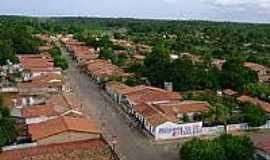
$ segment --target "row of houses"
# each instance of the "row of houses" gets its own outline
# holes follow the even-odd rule
[[[85,106],[81,102],[77,96],[72,93],[62,70],[56,67],[50,55],[42,51],[41,53],[32,55],[28,54],[22,55],[18,55],[19,60],[22,71],[22,81],[17,82],[15,89],[12,93],[7,91],[2,93],[5,99],[8,103],[13,117],[20,120],[24,130],[24,134],[20,134],[14,144],[2,148],[0,154],[0,160],[14,160],[31,159],[35,158],[40,159],[86,159],[99,159],[106,160],[118,158],[108,143],[104,138],[96,120],[83,112]],[[47,36],[43,36],[45,40]],[[53,41],[47,41],[51,43]]]
[[[126,85],[120,82],[114,81],[110,81],[105,84],[105,90],[112,98],[134,121],[142,129],[147,131],[156,139],[170,139],[179,138],[187,136],[193,136],[199,132],[195,129],[190,132],[184,132],[184,129],[194,124],[193,128],[202,127],[201,114],[209,110],[209,105],[207,102],[195,101],[184,101],[179,93],[154,87],[144,85],[132,87]],[[115,76],[127,76],[131,75],[126,73],[118,67],[105,60],[94,58],[93,60],[85,59],[87,68],[83,70],[92,77],[99,83],[104,77]],[[71,56],[80,64],[81,61],[77,60],[78,55],[85,54],[96,54],[93,52],[85,52],[82,50],[75,50],[78,46],[78,45],[85,49],[84,43],[79,42],[74,39],[70,39],[62,38],[62,42],[66,47],[69,52],[71,52]],[[169,124],[170,132],[164,132],[164,131]],[[178,130],[172,129],[178,127]],[[188,122],[188,126],[184,126]],[[181,127],[183,131],[179,131]]]
[[[210,106],[207,102],[189,101],[183,101],[180,95],[177,93],[153,87],[149,86],[139,86],[131,87],[119,82],[112,81],[105,84],[105,89],[107,92],[128,114],[134,118],[138,125],[145,129],[157,139],[160,138],[158,130],[160,126],[166,125],[167,122],[171,123],[170,125],[176,128],[183,124],[195,122],[199,122],[197,125],[201,126],[201,114],[208,111]],[[108,75],[104,77],[115,76],[120,74],[128,76],[122,70],[117,67],[110,64],[110,62],[96,58],[90,59],[85,59],[87,68],[84,68],[87,74],[94,78],[97,82],[101,82],[103,75]],[[71,49],[73,45],[69,45],[69,41],[83,48],[87,48],[83,42],[79,42],[75,39],[66,39],[61,41],[71,53],[75,60],[77,56],[82,54],[79,50],[75,51]],[[269,111],[268,103],[251,97],[245,98],[248,96],[237,97],[240,102],[248,102],[259,106],[268,113]],[[255,70],[257,64],[245,62],[244,66],[255,71],[260,75],[267,75],[268,73],[266,68],[258,67],[260,68]],[[231,96],[235,96],[239,94],[232,90],[223,90],[224,94]],[[93,52],[84,52],[84,54],[92,54],[93,58],[97,53],[92,49]],[[222,64],[226,61],[217,62],[212,65]],[[180,137],[183,135],[179,134],[175,137]],[[117,40],[112,41],[117,44]],[[166,137],[176,138],[172,136],[168,136]],[[183,56],[190,55],[188,54],[183,54]]]
[[[98,49],[97,51],[93,48],[86,46],[85,43],[77,41],[76,39],[64,37],[61,40],[62,44],[66,47],[69,52],[74,60],[85,70],[87,74],[100,83],[107,80],[111,77],[125,77],[132,76],[132,74],[125,73],[124,70],[108,61],[109,60],[98,59]]]
[[[176,134],[172,132],[170,136],[162,137],[161,134],[161,130],[169,123],[173,127],[186,123],[197,122],[201,121],[200,117],[202,113],[209,111],[209,103],[202,101],[192,101],[182,100],[182,96],[178,93],[150,86],[139,86],[131,87],[119,82],[112,81],[107,83],[105,88],[107,93],[110,95],[115,102],[119,103],[128,114],[135,119],[137,123],[142,129],[146,129],[149,133],[153,135],[155,139],[171,139],[184,137],[185,133]],[[192,133],[186,133],[188,135],[192,135]]]

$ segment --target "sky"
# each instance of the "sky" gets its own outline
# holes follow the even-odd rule
[[[201,20],[224,21],[252,22],[255,23],[270,23],[270,0],[0,0],[0,15],[16,15],[39,16],[78,16],[101,17],[142,18],[167,19],[190,20]]]

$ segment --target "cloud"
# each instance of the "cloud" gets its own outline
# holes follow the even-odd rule
[[[270,0],[214,0],[213,3],[218,6],[229,7],[244,7],[249,6],[256,7],[262,9],[270,9]]]

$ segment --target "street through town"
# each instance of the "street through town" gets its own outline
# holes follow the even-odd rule
[[[128,120],[126,120],[124,115],[116,109],[117,105],[108,100],[104,95],[103,91],[100,90],[96,83],[89,78],[86,74],[81,72],[74,62],[67,56],[68,61],[69,59],[69,70],[65,72],[66,77],[70,84],[73,92],[78,96],[84,106],[85,113],[90,116],[94,117],[98,122],[103,132],[106,139],[111,140],[113,135],[117,137],[116,153],[117,152],[122,160],[179,160],[178,151],[176,144],[166,143],[161,144],[157,144],[145,137],[145,135],[135,128],[130,127]],[[64,49],[61,50],[65,53]]]

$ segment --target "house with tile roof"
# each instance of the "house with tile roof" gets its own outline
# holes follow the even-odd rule
[[[116,77],[126,77],[131,76],[131,74],[125,73],[122,69],[117,66],[106,60],[98,59],[94,60],[91,60],[86,63],[85,68],[88,75],[94,79],[99,83],[100,83],[107,80],[111,77],[113,76]]]
[[[27,81],[21,82],[17,84],[18,92],[23,93],[45,93],[43,92],[50,93],[56,93],[64,91],[67,89],[65,85],[65,81],[62,75],[54,74],[45,74],[40,76],[32,78],[31,79]]]
[[[26,124],[40,123],[45,121],[59,117],[59,116],[68,115],[75,117],[82,117],[84,116],[82,112],[82,105],[81,103],[74,94],[66,93],[62,93],[64,94],[55,95],[51,96],[41,104],[37,105],[32,105],[23,107],[21,110],[21,116],[26,119]]]
[[[124,95],[123,94],[129,90],[130,90],[133,88],[123,83],[115,81],[110,81],[105,84],[105,89],[108,94],[112,97],[112,99],[118,103],[122,103],[123,99],[124,99]]]
[[[100,139],[91,139],[72,142],[66,142],[62,143],[52,144],[37,146],[31,146],[23,148],[17,149],[7,150],[0,153],[0,159],[3,160],[31,160],[35,159],[48,160],[56,159],[71,160],[78,159],[83,160],[87,160],[91,159],[96,160],[119,160],[117,154],[113,151],[109,145],[103,138],[98,138]]]
[[[53,119],[43,122],[34,124],[30,124],[28,125],[28,129],[29,133],[31,136],[32,141],[37,143],[38,145],[42,145],[56,143],[71,142],[83,140],[94,139],[98,139],[101,137],[101,133],[98,127],[96,122],[92,119],[85,117],[62,116],[55,119]]]
[[[244,64],[244,68],[245,67],[257,73],[259,80],[259,81],[264,82],[269,82],[270,80],[270,69],[266,66],[259,64],[251,62],[245,62]]]
[[[62,69],[54,66],[54,63],[52,58],[49,53],[45,54],[26,54],[18,55],[18,58],[21,66],[24,71],[23,78],[26,80],[30,79],[33,77],[42,76],[40,75],[49,74],[57,74],[61,75],[62,73]]]
[[[248,96],[247,95],[243,95],[239,97],[238,96],[237,100],[243,103],[250,103],[261,108],[261,109],[267,113],[270,113],[270,103],[264,101],[257,98]]]
[[[123,93],[125,99],[123,100],[126,105],[131,108],[136,105],[142,103],[164,103],[174,101],[178,101],[182,99],[182,97],[179,93],[175,92],[173,92],[158,88],[150,86],[140,85],[142,86],[131,87],[133,88],[129,89]]]
[[[133,109],[134,109],[134,115],[138,120],[141,127],[146,129],[148,131],[155,137],[156,132],[156,128],[157,128],[161,125],[168,122],[172,123],[176,125],[186,123],[188,123],[184,121],[184,116],[187,116],[189,118],[189,122],[199,122],[201,121],[200,116],[201,114],[209,111],[209,106],[210,106],[207,102],[195,101],[172,101],[174,102],[160,103],[143,103],[135,105]]]

